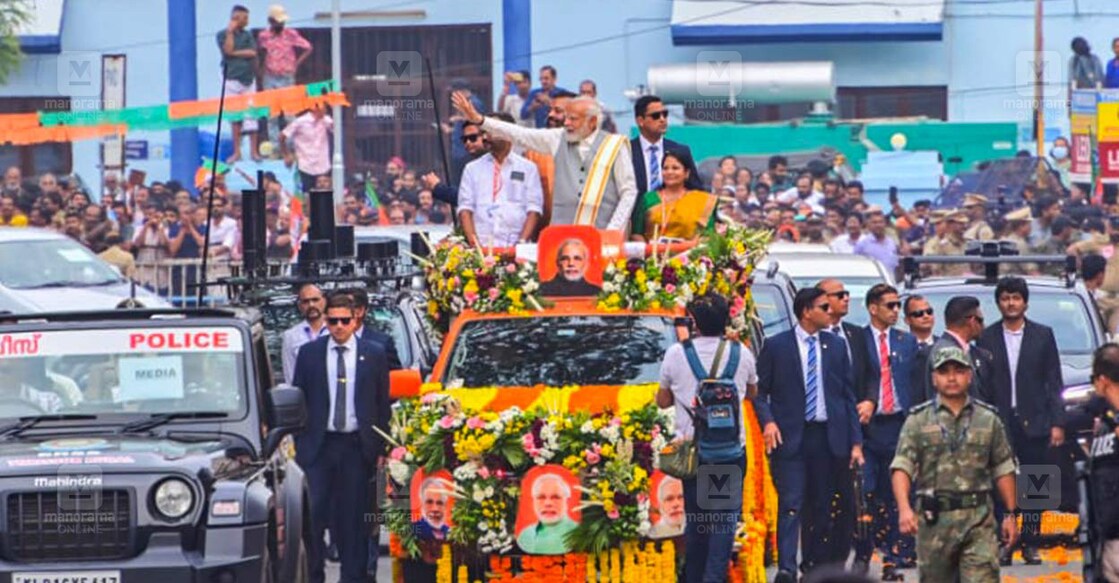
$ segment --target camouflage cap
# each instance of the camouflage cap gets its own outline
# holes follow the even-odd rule
[[[971,362],[968,356],[963,349],[957,346],[949,346],[938,349],[932,356],[932,364],[934,369],[938,369],[943,365],[950,362],[955,362],[971,369]]]

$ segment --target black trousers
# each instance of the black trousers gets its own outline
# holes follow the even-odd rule
[[[1050,438],[1048,434],[1040,437],[1031,437],[1027,435],[1021,421],[1016,415],[1012,414],[1007,427],[1013,451],[1020,466],[1033,465],[1045,465],[1054,463],[1053,453],[1049,445]],[[1040,530],[1042,511],[1038,510],[1022,510],[1022,523],[1019,546],[1026,547],[1039,545],[1040,540]],[[1000,497],[996,496],[998,500],[996,507],[996,517],[1000,524],[1005,511],[1005,507]]]
[[[304,468],[309,484],[311,503],[310,579],[312,583],[325,583],[325,554],[324,533],[327,526],[331,526],[331,538],[338,548],[341,567],[340,583],[365,583],[368,557],[369,524],[366,520],[368,509],[368,485],[374,469],[364,461],[359,433],[334,433],[328,432],[315,460]]]

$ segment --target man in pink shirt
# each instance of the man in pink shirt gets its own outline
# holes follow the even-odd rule
[[[307,192],[314,188],[317,178],[330,173],[330,133],[333,127],[332,117],[326,115],[323,105],[317,105],[310,110],[300,115],[285,128],[280,135],[280,146],[286,166],[290,168],[293,162],[293,150],[300,176],[302,192]]]
[[[299,67],[313,51],[312,45],[297,31],[285,27],[289,17],[282,5],[271,5],[268,19],[270,27],[261,31],[258,36],[258,45],[263,57],[263,66],[261,84],[262,90],[277,89],[294,85],[296,72]],[[276,139],[280,130],[279,119],[269,119],[268,134],[270,139]]]

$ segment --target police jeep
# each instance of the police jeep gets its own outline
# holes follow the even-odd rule
[[[292,386],[273,387],[260,315],[254,311],[210,310],[139,310],[5,317],[0,332],[0,583],[283,582],[306,580],[307,491],[303,471],[283,453],[283,438],[304,426],[306,412],[302,393]]]

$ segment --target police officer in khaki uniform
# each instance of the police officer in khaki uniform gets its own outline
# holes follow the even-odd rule
[[[932,255],[951,256],[963,256],[966,248],[966,241],[962,235],[969,222],[967,216],[961,212],[950,213],[942,222],[943,234],[935,242]],[[969,272],[968,264],[943,264],[931,266],[930,275],[949,276],[963,276]]]
[[[1006,432],[996,410],[991,406],[970,398],[968,390],[972,374],[971,363],[966,353],[957,346],[941,347],[932,355],[933,379],[937,397],[912,409],[901,430],[897,450],[891,466],[893,490],[899,509],[899,529],[904,534],[916,534],[919,578],[922,583],[952,583],[956,581],[994,583],[999,581],[999,534],[996,528],[991,488],[994,483],[1008,510],[1001,526],[1003,541],[1012,545],[1017,539],[1015,471],[1017,467]],[[916,494],[917,510],[910,505],[911,489]]]
[[[1029,206],[1025,206],[1009,213],[1005,217],[1007,221],[1007,234],[1003,239],[1015,243],[1020,255],[1026,255],[1031,254],[1031,248],[1028,242],[1028,237],[1031,230],[1032,217]],[[1037,265],[1033,263],[1004,264],[1000,266],[1000,273],[1004,275],[1033,275],[1037,273]]]
[[[940,250],[940,240],[944,235],[946,228],[945,218],[951,214],[950,210],[935,210],[930,215],[930,222],[934,228],[934,233],[928,237],[923,246],[921,252],[922,256],[930,256],[941,255]],[[926,265],[922,268],[924,271],[924,275],[929,276],[940,275],[940,266],[936,265]]]
[[[979,194],[968,194],[965,198],[962,207],[969,220],[969,225],[963,235],[965,240],[992,240],[995,238],[994,231],[986,221],[986,210],[987,198]]]

